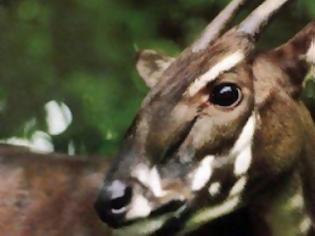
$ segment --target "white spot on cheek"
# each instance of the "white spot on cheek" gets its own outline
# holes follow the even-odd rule
[[[130,210],[128,211],[126,215],[126,219],[133,219],[143,217],[145,217],[149,215],[152,209],[149,203],[149,202],[144,196],[140,195],[135,195],[132,200]]]
[[[214,182],[216,183],[212,183],[209,188],[208,190],[209,194],[213,197],[219,194],[221,189],[221,184],[218,182]]]
[[[192,182],[192,190],[194,191],[198,191],[204,187],[210,179],[212,174],[213,169],[212,165],[215,158],[214,156],[210,155],[208,156],[206,156],[200,163],[200,164],[194,174]]]
[[[131,174],[131,175],[135,178],[145,186],[151,190],[155,197],[162,197],[167,193],[162,189],[160,176],[156,167],[154,167],[150,170],[148,166],[143,164],[138,164],[134,169]]]
[[[229,55],[223,59],[204,74],[194,81],[187,91],[189,96],[193,96],[203,88],[210,82],[214,80],[222,73],[231,69],[241,62],[244,58],[245,57],[244,53],[240,50]]]
[[[236,159],[234,165],[234,175],[239,176],[246,173],[250,167],[252,159],[252,152],[251,147],[254,134],[255,130],[256,121],[255,114],[252,114],[245,125],[238,139],[234,145],[232,149],[231,154],[232,156],[236,155]]]

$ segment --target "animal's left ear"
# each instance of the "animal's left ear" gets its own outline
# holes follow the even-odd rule
[[[303,83],[304,79],[310,68],[310,66],[315,66],[315,22],[311,22],[302,30],[299,33],[286,43],[275,49],[267,53],[268,59],[272,61],[272,63],[280,67],[283,72],[287,75],[287,81],[282,81],[286,87],[294,93],[296,93],[291,95],[298,95],[302,91]]]
[[[136,65],[137,70],[139,74],[149,88],[151,88],[155,86],[158,82],[162,74],[169,66],[175,59],[171,57],[155,52],[157,51],[151,50],[143,50],[138,53],[138,59]]]

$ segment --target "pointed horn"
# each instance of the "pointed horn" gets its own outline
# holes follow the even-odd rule
[[[255,39],[259,34],[262,28],[267,24],[270,19],[283,5],[289,1],[290,0],[266,0],[249,15],[240,25],[238,31],[247,34],[251,36]]]
[[[214,20],[208,25],[202,34],[200,38],[195,41],[192,47],[192,51],[197,52],[203,50],[212,42],[219,37],[222,32],[225,28],[228,23],[232,20],[233,16],[237,13],[240,8],[245,2],[247,0],[232,0],[225,8],[224,10],[220,12],[218,16],[216,16]]]

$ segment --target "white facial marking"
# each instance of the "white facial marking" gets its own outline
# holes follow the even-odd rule
[[[150,172],[150,177],[148,183],[149,186],[151,190],[156,197],[162,197],[167,193],[162,189],[161,185],[161,181],[160,176],[156,167],[154,167]]]
[[[237,195],[241,195],[241,194],[245,188],[247,182],[247,178],[248,177],[244,176],[240,178],[234,185],[231,189],[229,193],[229,196],[232,197]]]
[[[131,176],[135,178],[140,182],[144,184],[147,180],[147,176],[148,176],[150,171],[148,166],[144,164],[138,164],[132,171]]]
[[[289,203],[289,207],[292,209],[303,209],[304,207],[304,202],[303,197],[301,193],[299,193],[295,194],[290,200]]]
[[[205,157],[200,163],[194,174],[192,182],[192,191],[198,191],[204,187],[207,184],[211,177],[213,170],[213,169],[212,165],[215,158],[214,156],[210,155],[209,155]]]
[[[160,176],[156,167],[154,167],[150,170],[148,166],[144,164],[138,164],[134,169],[131,174],[131,176],[135,178],[145,186],[153,193],[155,197],[162,197],[167,193],[162,189]]]
[[[245,174],[248,170],[251,164],[252,158],[252,152],[251,147],[254,134],[255,130],[256,119],[255,118],[255,114],[252,114],[245,125],[238,139],[234,145],[231,152],[231,155],[236,155],[236,159],[234,165],[234,173],[237,177],[238,176]]]
[[[143,217],[141,218],[148,216],[151,212],[152,209],[149,202],[144,196],[138,194],[133,196],[129,211],[128,211],[126,215],[126,219],[133,219]]]
[[[215,182],[211,184],[208,190],[209,194],[213,197],[219,194],[221,189],[221,184],[219,182]]]
[[[239,205],[240,201],[240,196],[235,196],[237,197],[228,198],[227,200],[220,204],[206,209],[202,210],[199,212],[194,216],[192,218],[188,223],[188,227],[201,224],[217,218],[227,214],[233,211]]]
[[[250,144],[254,135],[255,127],[256,123],[255,114],[253,113],[249,118],[246,123],[242,130],[242,131],[238,139],[234,145],[232,150],[232,154],[236,154],[240,152],[247,146]]]
[[[244,191],[247,181],[247,176],[243,176],[237,181],[231,189],[227,198],[224,202],[214,206],[205,209],[200,211],[194,216],[192,218],[188,223],[188,228],[191,227],[205,223],[217,218],[225,215],[232,212],[233,211],[240,205],[242,192]],[[209,186],[209,192],[212,196],[211,192],[213,191],[214,195],[219,193],[221,187],[221,183],[216,182]]]
[[[151,235],[163,226],[167,220],[173,216],[172,214],[167,214],[162,216],[143,220],[138,222],[119,229],[115,230],[113,236],[124,236],[128,235],[133,236],[137,235],[138,236],[144,236]]]
[[[311,43],[306,55],[306,58],[307,62],[313,65],[315,65],[315,38],[314,38]]]
[[[305,217],[302,221],[299,226],[299,229],[301,233],[306,233],[310,230],[312,226],[312,222],[310,218],[309,217]]]
[[[240,176],[246,173],[250,167],[252,159],[252,151],[250,146],[248,147],[246,147],[243,151],[238,154],[234,165],[234,173],[236,176]]]
[[[209,70],[204,74],[202,75],[193,82],[188,89],[187,94],[188,92],[188,96],[193,96],[203,88],[210,82],[215,80],[219,75],[231,69],[241,62],[245,57],[244,53],[240,50],[229,55],[215,65]]]

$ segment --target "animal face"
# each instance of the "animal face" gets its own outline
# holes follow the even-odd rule
[[[300,119],[296,111],[296,98],[301,89],[301,83],[291,84],[292,76],[290,72],[300,72],[302,77],[305,70],[290,67],[286,53],[289,49],[300,50],[295,58],[302,58],[298,55],[310,53],[312,37],[303,35],[303,48],[295,43],[288,44],[283,47],[255,57],[252,54],[255,38],[261,26],[285,1],[266,1],[240,25],[230,30],[215,41],[199,39],[193,46],[183,52],[176,60],[168,57],[159,55],[152,51],[142,51],[137,67],[141,75],[152,89],[145,99],[132,125],[126,134],[124,142],[105,181],[105,185],[96,204],[96,208],[101,218],[111,226],[127,229],[129,233],[136,229],[138,235],[151,233],[179,218],[183,219],[187,227],[192,227],[219,217],[241,207],[267,183],[289,170],[294,163],[302,145],[296,145],[300,142],[301,132],[299,128]],[[243,1],[233,1],[225,10],[231,15]],[[292,148],[289,153],[283,150],[285,146],[294,143],[297,148]],[[274,59],[282,56],[283,63],[275,63]],[[272,112],[277,109],[283,112],[280,116]],[[141,222],[141,226],[134,227],[134,222]],[[275,163],[280,168],[272,168]],[[262,17],[257,21],[257,14]]]

